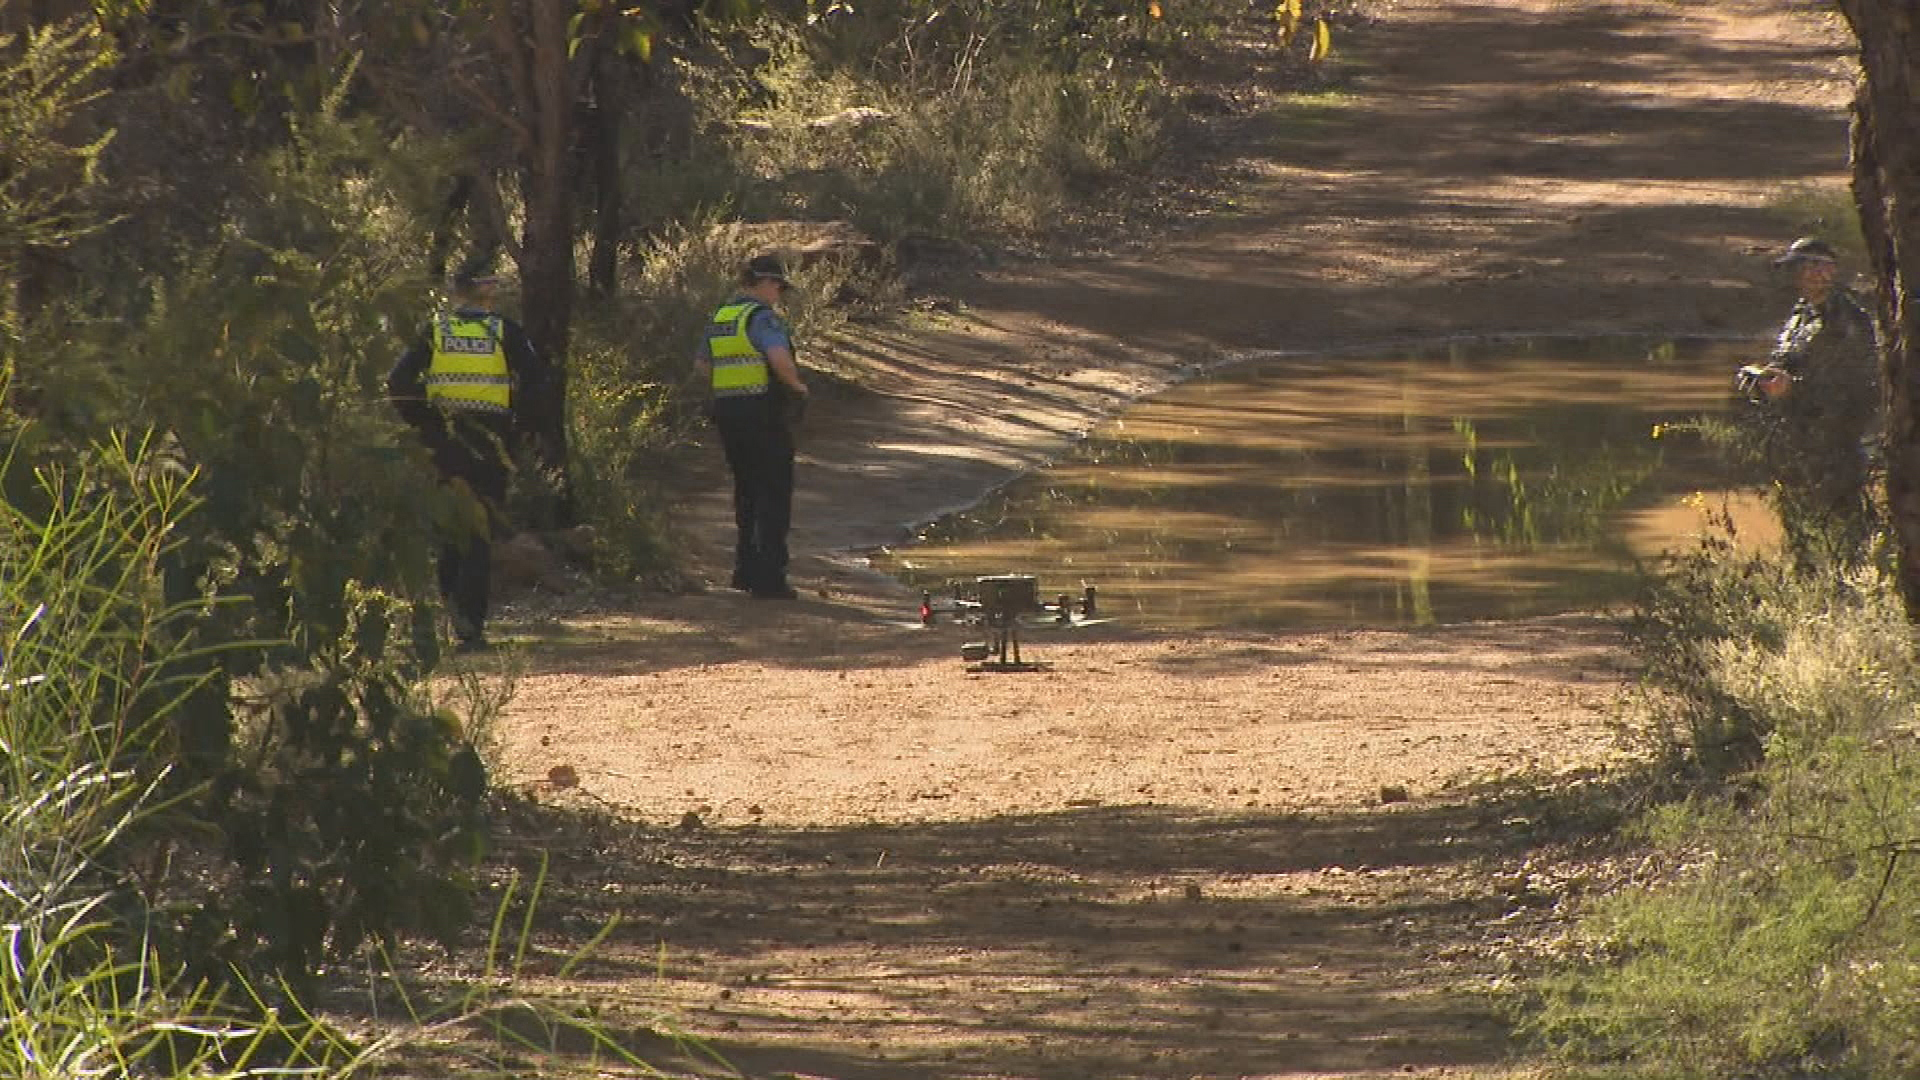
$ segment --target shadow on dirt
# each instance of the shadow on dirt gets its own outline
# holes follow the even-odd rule
[[[983,631],[946,622],[922,628],[913,602],[879,607],[870,599],[844,600],[810,597],[780,604],[729,594],[662,598],[644,611],[604,614],[586,622],[503,624],[502,636],[517,643],[495,662],[521,677],[554,675],[635,676],[746,662],[769,668],[848,673],[898,672],[918,664],[948,662],[960,667],[959,646]],[[1168,674],[1204,679],[1326,663],[1333,652],[1351,653],[1351,670],[1484,672],[1493,655],[1505,676],[1571,682],[1619,677],[1621,666],[1619,621],[1602,615],[1570,615],[1494,623],[1336,632],[1306,627],[1293,632],[1194,635],[1181,631],[1128,626],[1124,620],[1075,629],[1032,628],[1023,633],[1023,646],[1043,663],[1067,648],[1095,650],[1103,643],[1165,646],[1148,664]],[[1077,666],[1097,686],[1097,659],[1076,650]],[[1366,650],[1349,648],[1364,636]]]
[[[1847,138],[1845,113],[1823,102],[1762,100],[1743,87],[1836,80],[1845,52],[1829,41],[1720,38],[1704,32],[1693,9],[1557,13],[1547,24],[1487,3],[1426,9],[1420,18],[1368,26],[1341,100],[1288,102],[1237,120],[1239,146],[1261,156],[1269,170],[1233,216],[1157,258],[1068,265],[987,282],[969,298],[984,309],[1092,331],[1135,348],[1186,353],[1293,343],[1368,340],[1396,334],[1584,329],[1721,330],[1752,327],[1754,290],[1764,265],[1736,266],[1726,252],[1729,237],[1777,236],[1785,228],[1778,210],[1741,194],[1754,189],[1784,190],[1844,167]],[[1704,254],[1726,270],[1676,289],[1671,264],[1698,266]],[[1318,241],[1335,223],[1347,234],[1335,245]],[[1602,190],[1630,184],[1631,201]]]
[[[1371,670],[1487,672],[1490,654],[1499,656],[1499,671],[1510,677],[1542,678],[1563,682],[1618,678],[1623,670],[1620,621],[1604,615],[1574,614],[1482,624],[1466,623],[1417,628],[1389,628],[1340,632],[1302,631],[1295,635],[1211,635],[1205,648],[1171,651],[1154,663],[1163,671],[1200,678],[1320,664],[1339,654],[1348,672],[1359,673]],[[1365,637],[1365,651],[1350,648],[1356,640]]]
[[[1503,1059],[1511,1036],[1489,996],[1461,993],[1461,983],[1486,977],[1492,958],[1464,948],[1504,922],[1554,905],[1525,886],[1484,888],[1547,838],[1597,824],[1579,804],[1524,796],[1313,814],[1203,815],[1163,806],[1113,807],[962,822],[840,828],[651,831],[592,813],[514,803],[500,863],[530,878],[546,867],[531,985],[610,921],[616,929],[555,991],[592,997],[618,1032],[624,1016],[675,1015],[712,1050],[748,1076],[1060,1078],[1315,1073],[1492,1065]],[[640,1021],[620,1038],[654,1062],[706,1073],[662,1036],[663,1022]],[[557,1040],[558,1052],[591,1055],[592,1046],[577,1038]]]
[[[606,612],[585,620],[500,622],[499,637],[514,644],[500,659],[506,669],[523,676],[570,674],[590,676],[640,675],[748,661],[776,667],[832,671],[883,669],[944,656],[956,656],[962,634],[954,627],[923,628],[918,623],[917,600],[902,595],[891,608],[807,594],[796,600],[767,601],[728,591],[700,595],[660,597],[627,612]]]

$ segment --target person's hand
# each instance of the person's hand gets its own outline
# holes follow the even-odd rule
[[[1750,364],[1744,366],[1736,373],[1735,384],[1736,390],[1749,401],[1755,404],[1775,403],[1788,394],[1793,380],[1792,375],[1774,364]]]

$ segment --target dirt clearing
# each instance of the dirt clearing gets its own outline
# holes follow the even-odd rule
[[[827,402],[810,420],[799,475],[797,603],[754,601],[723,590],[519,625],[537,641],[499,661],[522,671],[501,728],[506,779],[550,802],[624,814],[518,842],[554,853],[549,947],[564,951],[615,912],[624,922],[566,991],[587,996],[647,1054],[672,1056],[651,1033],[673,1016],[750,1076],[1087,1079],[1491,1075],[1512,1069],[1513,1038],[1489,996],[1518,942],[1581,890],[1577,868],[1549,855],[1570,806],[1555,796],[1618,753],[1608,725],[1631,675],[1611,624],[1589,615],[1387,632],[1157,635],[1115,624],[1033,646],[1051,672],[969,676],[956,656],[961,630],[907,630],[916,598],[864,572],[856,555],[1050,457],[1125,400],[1243,351],[1531,331],[1763,334],[1787,302],[1761,256],[1807,225],[1777,210],[1784,194],[1844,189],[1848,81],[1843,29],[1810,5],[1416,0],[1342,31],[1343,91],[1288,108],[1249,103],[1221,128],[1245,180],[1212,210],[1171,230],[1063,260],[1005,265],[957,287],[954,310],[915,329],[837,346],[871,372],[871,393]],[[690,518],[697,559],[714,579],[726,561],[725,501],[713,493]]]

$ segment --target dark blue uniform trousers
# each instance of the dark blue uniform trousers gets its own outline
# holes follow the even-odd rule
[[[791,431],[776,415],[725,415],[715,417],[734,484],[734,503],[737,534],[733,586],[755,592],[772,592],[785,589],[789,554],[787,540],[791,522],[794,481],[794,442]]]

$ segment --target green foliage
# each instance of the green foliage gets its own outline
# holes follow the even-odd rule
[[[1859,443],[1830,438],[1787,410],[1737,401],[1730,418],[1705,417],[1671,426],[1673,431],[1695,434],[1737,475],[1762,491],[1782,525],[1787,549],[1802,566],[1856,562],[1874,557],[1874,537],[1885,529],[1884,511],[1873,496],[1870,467],[1863,468]]]
[[[420,610],[355,585],[349,568],[306,546],[312,538],[295,527],[236,541],[221,526],[257,529],[259,517],[223,523],[211,497],[166,529],[167,547],[143,552],[147,577],[75,575],[85,590],[45,588],[46,602],[115,631],[81,638],[62,625],[46,629],[62,649],[101,647],[79,657],[82,670],[137,673],[144,678],[138,694],[109,695],[90,685],[41,715],[45,724],[93,714],[97,730],[122,739],[145,732],[138,745],[93,745],[93,757],[169,794],[170,810],[147,819],[184,851],[229,859],[227,870],[200,879],[151,881],[147,900],[156,910],[150,933],[184,935],[194,959],[212,973],[257,958],[293,972],[401,926],[455,929],[466,912],[447,870],[473,855],[485,772],[464,745],[459,723],[418,700],[421,641],[431,649],[433,622]],[[44,548],[57,520],[78,519],[82,530],[100,528],[81,508],[88,502],[131,498],[164,482],[185,486],[186,452],[174,448],[115,474],[67,481],[61,452],[37,467],[37,489],[17,457],[9,488],[18,550]],[[130,603],[193,616],[168,624],[178,634],[154,633],[120,612]],[[115,853],[134,865],[149,857],[136,847]],[[230,464],[215,460],[201,476]],[[34,579],[14,570],[8,582]]]
[[[1648,682],[1663,694],[1665,752],[1690,757],[1715,772],[1756,762],[1771,728],[1771,718],[1730,692],[1723,670],[1723,651],[1753,643],[1774,648],[1807,610],[1842,616],[1871,595],[1853,587],[1849,574],[1872,576],[1887,554],[1860,530],[1875,526],[1876,508],[1866,507],[1865,516],[1828,514],[1829,504],[1817,504],[1806,491],[1771,477],[1759,483],[1783,529],[1785,544],[1781,553],[1757,552],[1742,544],[1728,513],[1709,514],[1714,527],[1694,550],[1678,558],[1665,573],[1647,581],[1630,620],[1631,640],[1646,668]],[[1767,477],[1769,453],[1778,450],[1776,418],[1754,407],[1730,422],[1708,417],[1662,430],[1696,434],[1720,455],[1737,476]]]
[[[1090,194],[1144,169],[1164,150],[1173,109],[1157,64],[1179,43],[1212,28],[1233,6],[1213,2],[1173,5],[1158,19],[1146,13],[1148,5],[921,3],[916,1],[822,11],[805,27],[763,18],[750,33],[759,61],[746,71],[715,64],[681,71],[703,135],[686,152],[643,162],[628,177],[636,232],[651,239],[720,211],[748,221],[786,218],[851,220],[882,243],[936,238],[988,246],[1027,238],[1062,223]]]
[[[196,791],[171,783],[170,734],[209,675],[208,657],[221,651],[201,631],[212,600],[166,601],[166,568],[202,509],[190,493],[194,478],[159,461],[150,446],[110,445],[39,472],[35,510],[0,500],[0,625],[9,628],[0,655],[0,954],[0,1075],[21,1080],[66,1080],[82,1076],[161,1076],[217,1080],[294,1075],[343,1080],[395,1059],[414,1059],[444,1024],[478,1025],[496,1036],[474,1064],[499,1069],[498,1057],[534,1046],[529,1028],[592,1043],[600,1060],[642,1066],[589,1021],[511,997],[539,888],[530,899],[516,882],[506,890],[488,942],[487,977],[443,1007],[403,999],[405,1024],[362,1042],[307,1013],[283,988],[271,994],[243,979],[210,982],[193,976],[185,943],[168,930],[176,914],[157,904],[156,888],[185,864],[209,872],[188,838],[222,822],[203,819]],[[17,449],[0,462],[16,482],[30,471]],[[517,936],[505,917],[523,911]]]
[[[923,92],[955,89],[986,75],[992,65],[1005,65],[997,70],[1022,69],[1081,75],[1112,72],[1116,67],[1147,62],[1170,46],[1208,28],[1230,6],[1209,0],[1161,3],[1154,0],[881,0],[833,6],[815,18],[814,49],[834,67],[860,67],[888,83]]]
[[[574,351],[569,415],[570,446],[574,459],[573,486],[584,517],[596,525],[595,569],[612,580],[665,582],[674,560],[672,543],[664,528],[668,485],[660,463],[668,459],[676,439],[674,424],[666,412],[671,406],[667,387],[651,381],[631,355],[586,333]]]
[[[1637,1076],[1907,1076],[1919,1064],[1911,1035],[1920,1023],[1920,765],[1914,717],[1920,716],[1920,668],[1900,603],[1888,580],[1871,570],[1810,571],[1783,557],[1734,558],[1722,550],[1683,564],[1638,632],[1670,705],[1668,737],[1717,770],[1748,761],[1753,769],[1651,817],[1646,830],[1664,865],[1659,889],[1621,891],[1602,903],[1580,928],[1586,959],[1543,983],[1535,1030],[1572,1059],[1620,1062]]]
[[[820,199],[849,207],[855,220],[882,235],[929,235],[964,240],[1003,234],[1036,235],[1106,181],[1145,161],[1159,147],[1160,109],[1141,85],[1034,73],[1014,77],[942,99],[915,103],[903,109],[901,122],[887,129],[865,170],[846,178],[847,187],[822,190]]]
[[[1783,640],[1793,612],[1815,600],[1821,586],[1782,567],[1778,556],[1741,552],[1730,522],[1722,516],[1717,531],[1709,532],[1696,549],[1680,557],[1664,574],[1648,580],[1629,620],[1630,641],[1644,668],[1646,682],[1657,694],[1657,734],[1662,755],[1671,759],[1689,757],[1716,773],[1756,761],[1767,733],[1766,718],[1751,713],[1719,679],[1719,660],[1724,649],[1749,647],[1774,648]]]
[[[155,928],[184,934],[189,955],[215,972],[256,959],[294,973],[406,927],[452,934],[466,915],[460,868],[478,854],[485,773],[461,721],[423,698],[418,686],[440,657],[428,559],[436,515],[451,511],[431,494],[430,476],[374,392],[397,347],[391,326],[412,317],[420,240],[368,164],[392,153],[372,132],[323,112],[309,118],[282,151],[260,162],[252,198],[222,244],[181,263],[110,321],[77,312],[35,328],[7,359],[18,380],[16,400],[35,416],[7,492],[15,505],[43,515],[68,495],[44,479],[113,439],[155,431],[141,471],[191,477],[196,511],[175,525],[154,573],[161,602],[198,607],[190,644],[163,671],[183,688],[140,773],[178,798],[166,823],[187,851],[226,859],[221,873],[157,882],[149,902],[172,913]]]
[[[185,482],[173,470],[143,466],[122,446],[102,448],[71,466],[47,466],[30,478],[18,452],[5,458],[6,499],[0,499],[0,625],[9,629],[0,647],[0,791],[5,791],[4,842],[0,842],[0,902],[18,906],[9,919],[98,872],[92,861],[103,843],[128,828],[128,805],[139,792],[136,771],[163,735],[155,725],[172,704],[198,687],[179,662],[194,649],[191,627],[202,607],[165,601],[158,568],[186,511]]]
[[[171,853],[165,817],[181,812],[182,796],[164,799],[173,721],[206,680],[212,647],[197,631],[208,604],[165,600],[164,567],[194,509],[188,477],[155,461],[145,447],[103,446],[71,463],[41,468],[36,499],[0,501],[0,625],[10,628],[0,669],[0,876],[0,924],[6,925],[6,964],[0,966],[0,1074],[34,1080],[93,1075],[237,1076],[271,1044],[279,1061],[320,1062],[340,1047],[314,1029],[296,1036],[288,1025],[243,1023],[227,998],[182,974],[154,953],[166,917],[143,904],[136,889]],[[4,462],[16,498],[26,463],[15,451]]]
[[[113,55],[97,33],[82,22],[69,25],[26,29],[17,41],[0,40],[0,334],[16,330],[19,275],[29,254],[62,248],[99,225],[84,214],[84,194],[94,182],[99,155],[113,135],[110,131],[88,137],[73,131],[75,114],[102,95],[95,78]]]
[[[583,319],[572,359],[569,395],[570,444],[574,457],[574,487],[585,517],[596,525],[595,569],[616,580],[648,580],[673,586],[673,541],[668,532],[669,462],[696,437],[704,391],[692,378],[693,351],[705,319],[724,298],[744,252],[709,221],[696,228],[669,228],[621,284],[620,297],[602,303]]]
[[[930,236],[977,242],[1034,235],[1097,188],[1142,166],[1161,149],[1168,107],[1152,82],[1136,77],[1099,74],[1075,75],[1019,63],[1017,57],[980,58],[981,74],[961,79],[937,94],[876,79],[866,72],[828,69],[793,40],[769,31],[775,61],[760,78],[773,100],[757,107],[744,100],[709,104],[714,111],[744,110],[746,121],[732,147],[741,173],[766,178],[795,216],[849,219],[880,240]],[[853,108],[873,111],[865,121],[834,123]]]

